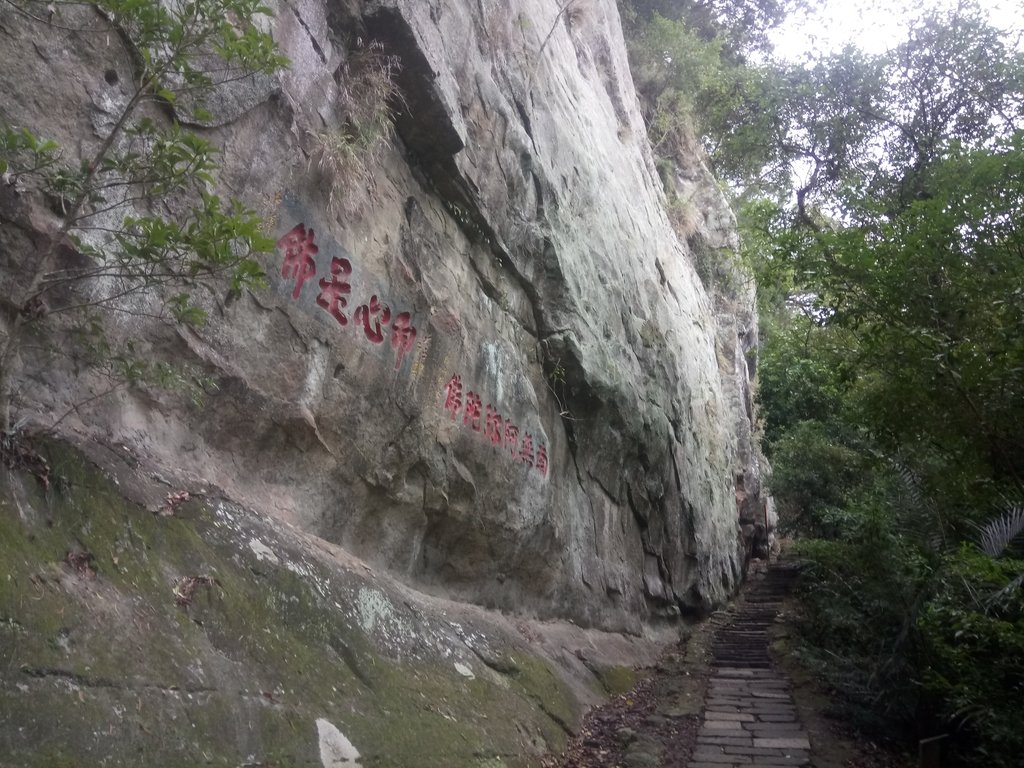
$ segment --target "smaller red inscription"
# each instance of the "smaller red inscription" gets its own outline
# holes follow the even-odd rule
[[[504,440],[506,447],[508,447],[513,457],[516,457],[519,435],[519,427],[506,420],[504,434]]]
[[[347,295],[351,293],[351,285],[346,281],[353,271],[348,259],[333,257],[331,264],[331,277],[319,280],[321,291],[316,300],[317,304],[329,312],[340,325],[347,325],[348,319],[342,309],[347,306]]]
[[[486,417],[484,435],[494,446],[500,446],[503,441],[504,429],[504,422],[502,417],[492,405],[488,404],[486,407]]]
[[[534,449],[533,438],[531,434],[526,433],[523,438],[521,449],[519,455],[519,459],[530,466],[534,466]]]
[[[319,249],[314,240],[314,231],[311,227],[308,231],[303,223],[299,223],[277,241],[276,248],[284,250],[285,254],[281,273],[282,277],[294,280],[295,284],[292,296],[296,301],[299,297],[304,283],[316,274],[316,264],[313,257],[318,253]]]
[[[477,432],[481,431],[481,426],[480,422],[481,418],[482,400],[480,396],[471,391],[466,394],[466,403],[463,422],[464,425],[470,425],[473,430]]]
[[[457,375],[453,376],[446,386],[446,397],[444,409],[449,412],[452,420],[454,420],[462,405],[462,386],[461,377]]]
[[[382,305],[377,296],[373,294],[368,305],[362,305],[356,308],[354,315],[355,323],[362,323],[366,338],[375,344],[381,344],[385,338],[382,329],[382,324],[386,327],[391,317],[391,309],[386,305]],[[374,326],[371,328],[371,321]],[[379,318],[374,316],[379,314]]]
[[[501,416],[494,404],[487,404],[485,412],[481,395],[473,391],[464,391],[461,375],[452,375],[445,387],[444,409],[453,421],[462,413],[462,424],[478,433],[495,447],[508,450],[512,460],[521,462],[546,478],[549,471],[549,463],[546,445],[538,442],[533,434],[520,430],[519,426]]]
[[[548,472],[548,460],[546,446],[542,444],[538,447],[534,468],[543,475],[546,476]]]
[[[395,369],[398,370],[401,366],[405,354],[412,350],[416,339],[416,330],[411,323],[411,314],[407,312],[398,314],[392,327],[390,343],[396,354],[396,360]]]

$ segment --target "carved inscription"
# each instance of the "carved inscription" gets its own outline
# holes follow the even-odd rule
[[[316,273],[316,264],[314,258],[319,249],[314,240],[314,232],[311,228],[307,231],[304,225],[300,223],[282,237],[277,243],[277,248],[284,251],[284,259],[282,269],[282,277],[296,281],[292,297],[297,300],[300,296],[303,284]]]
[[[458,421],[460,416],[463,427],[478,433],[495,448],[508,453],[513,460],[521,462],[546,477],[549,469],[546,445],[535,442],[535,436],[527,432],[521,432],[520,428],[510,420],[503,417],[495,406],[489,403],[485,406],[481,395],[471,390],[465,390],[461,376],[457,374],[451,377],[444,389],[443,408],[453,421]]]
[[[368,343],[379,346],[388,341],[395,356],[395,369],[399,371],[406,356],[414,350],[418,330],[413,326],[411,311],[396,312],[375,293],[348,312],[352,291],[353,265],[347,257],[331,256],[328,273],[315,282],[320,289],[315,298],[316,305],[333,318],[340,327],[347,327],[351,321],[357,335],[360,331]],[[547,447],[510,420],[503,417],[495,405],[486,402],[480,392],[464,389],[461,375],[453,375],[445,387],[443,407],[453,421],[461,421],[462,427],[478,434],[496,449],[507,454],[510,458],[547,478],[549,469]],[[317,277],[319,247],[316,242],[314,230],[299,222],[275,243],[282,255],[281,278],[294,283],[291,295],[293,300],[299,300],[306,283]],[[425,365],[425,348],[421,347],[419,355],[413,357],[413,376],[420,375]],[[450,316],[451,323],[457,323],[457,318]]]
[[[398,312],[392,319],[392,309],[373,294],[367,302],[358,306],[352,316],[353,324],[361,328],[366,339],[374,345],[382,345],[388,336],[395,356],[395,369],[399,370],[405,357],[415,346],[417,330],[412,324],[411,312]],[[298,301],[305,283],[317,275],[317,266],[315,257],[319,252],[313,228],[307,229],[304,223],[298,223],[277,241],[276,246],[283,254],[281,277],[295,282],[292,299]],[[351,283],[352,265],[349,259],[333,256],[330,263],[329,275],[320,279],[316,304],[331,316],[341,326],[347,326],[350,318],[346,311],[352,290]]]

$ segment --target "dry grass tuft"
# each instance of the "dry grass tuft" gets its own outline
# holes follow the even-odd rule
[[[401,65],[399,57],[386,52],[383,45],[377,41],[366,43],[358,39],[341,71],[340,89],[344,118],[341,130],[308,133],[315,145],[309,163],[329,179],[328,207],[333,210],[353,189],[371,186],[374,168],[391,145],[394,135],[394,108],[404,102],[396,80]]]

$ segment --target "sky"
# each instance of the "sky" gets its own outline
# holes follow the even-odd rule
[[[955,0],[858,0],[817,0],[814,14],[793,16],[771,35],[777,57],[796,62],[807,54],[836,52],[851,43],[868,53],[881,53],[901,42],[907,22],[926,9],[954,7]],[[994,25],[1009,30],[1021,30],[1024,26],[1024,5],[1021,0],[979,0],[980,5],[987,10]]]

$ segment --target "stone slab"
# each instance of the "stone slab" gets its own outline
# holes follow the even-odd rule
[[[709,709],[705,711],[705,720],[737,721],[748,722],[755,722],[755,716],[751,714],[725,711],[720,711],[716,709]]]
[[[793,721],[789,722],[772,722],[768,723],[758,722],[742,722],[744,729],[756,734],[761,733],[778,733],[780,737],[787,737],[792,734],[789,732],[803,731],[802,725],[798,722]]]
[[[727,731],[743,733],[743,723],[737,721],[721,720],[710,720],[706,719],[702,727],[704,731],[713,732]]]
[[[751,678],[766,679],[764,678],[783,680],[776,672],[771,670],[753,669],[729,667],[719,667],[716,671],[714,677],[747,678]]]
[[[755,737],[753,740],[753,746],[757,747],[787,749],[810,749],[809,741],[806,737],[792,738],[761,738]]]
[[[771,749],[760,747],[750,747],[724,746],[720,748],[725,754],[736,755],[741,755],[761,757],[784,757],[789,754],[786,750],[776,749]]]
[[[720,752],[710,752],[703,749],[697,749],[691,757],[691,761],[706,762],[704,763],[731,764],[748,763],[752,762],[752,757],[744,754],[728,754]]]
[[[718,736],[698,734],[697,739],[697,744],[706,744],[722,746],[755,746],[752,738]]]
[[[791,768],[794,766],[803,766],[812,764],[810,758],[807,754],[793,754],[781,757],[758,757],[754,763],[758,768]]]

